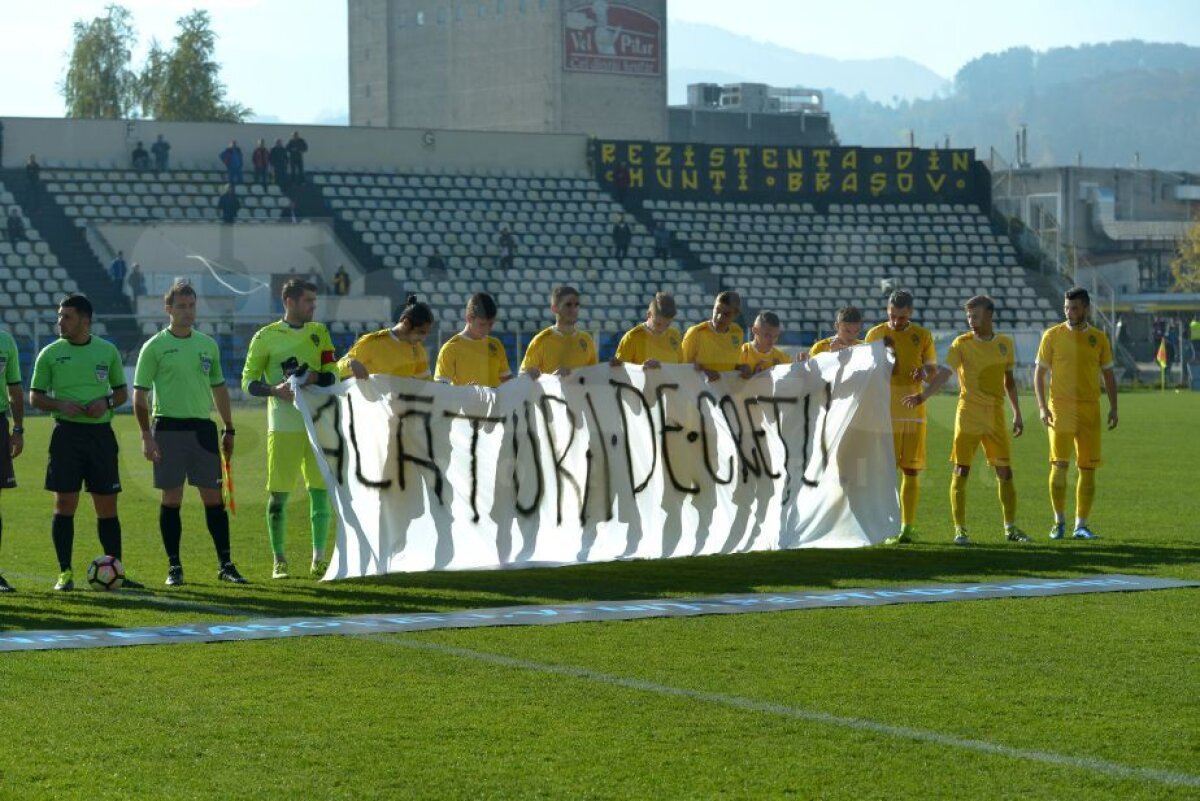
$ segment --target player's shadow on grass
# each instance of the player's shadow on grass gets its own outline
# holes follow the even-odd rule
[[[581,566],[520,570],[405,574],[329,583],[296,580],[284,583],[263,581],[235,589],[224,585],[191,584],[180,591],[102,595],[80,591],[67,598],[48,594],[31,603],[23,593],[0,598],[0,631],[129,627],[129,611],[154,612],[153,626],[254,618],[396,614],[549,603],[626,600],[910,584],[993,581],[1011,578],[1056,578],[1121,573],[1200,580],[1200,545],[1143,545],[1127,543],[1067,543],[1052,544],[987,544],[962,549],[948,544],[853,550],[812,549],[661,560],[627,561]]]

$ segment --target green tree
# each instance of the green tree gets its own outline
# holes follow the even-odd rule
[[[1200,292],[1200,217],[1196,223],[1192,225],[1183,239],[1178,243],[1176,256],[1171,260],[1172,286],[1172,291],[1179,292]]]
[[[178,20],[179,29],[172,51],[166,52],[154,45],[138,82],[140,99],[144,113],[158,120],[242,122],[253,113],[251,109],[225,99],[225,88],[219,78],[220,67],[213,58],[216,36],[211,27],[211,18],[207,11],[195,10]]]
[[[91,22],[77,21],[73,24],[74,41],[66,76],[61,89],[66,105],[66,117],[116,119],[129,117],[134,110],[137,78],[130,66],[132,48],[136,41],[130,11],[118,5],[108,5],[103,16],[94,18]]]

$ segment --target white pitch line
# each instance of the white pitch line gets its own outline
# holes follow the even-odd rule
[[[1090,757],[1080,757],[1009,746],[927,730],[878,722],[862,718],[841,716],[737,696],[677,687],[571,666],[537,662],[393,635],[360,635],[400,647],[459,657],[515,669],[579,679],[661,695],[679,697],[746,711],[757,712],[955,748],[980,753],[1084,770],[1119,778],[1151,782],[1173,786],[1200,787],[1200,776],[1176,771],[1134,767]]]

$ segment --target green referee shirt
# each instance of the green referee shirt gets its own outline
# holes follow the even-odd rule
[[[31,386],[32,391],[42,392],[57,400],[63,400],[85,405],[112,394],[113,390],[125,387],[125,377],[119,353],[112,343],[93,335],[86,343],[77,345],[61,338],[47,346],[39,353],[35,362]],[[69,416],[54,411],[53,419],[85,424],[108,424],[114,414],[108,409],[100,418],[93,418],[85,415]]]
[[[0,373],[4,378],[6,386],[19,385],[22,381],[19,362],[19,357],[15,341],[11,335],[6,332],[0,331]],[[0,414],[6,413],[11,408],[7,392],[0,392]]]
[[[251,340],[242,375],[242,390],[248,393],[251,381],[260,381],[273,386],[284,380],[283,363],[292,358],[314,370],[329,372],[337,376],[337,365],[331,338],[324,324],[312,321],[296,328],[281,320],[260,329]],[[305,431],[299,411],[290,403],[285,403],[271,396],[268,400],[269,431]]]
[[[140,351],[134,375],[134,388],[153,391],[153,416],[186,419],[209,419],[212,405],[212,388],[225,384],[216,341],[205,334],[193,329],[187,337],[179,337],[166,328],[147,341]]]

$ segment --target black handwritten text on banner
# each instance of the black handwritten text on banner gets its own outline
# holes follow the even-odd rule
[[[654,558],[801,547],[857,547],[876,543],[895,529],[898,512],[888,410],[890,363],[882,344],[859,347],[743,380],[731,373],[710,384],[688,364],[652,370],[604,365],[575,371],[568,377],[519,378],[495,390],[382,377],[301,392],[297,404],[307,416],[310,437],[317,445],[339,522],[336,553],[326,579],[396,572],[584,563],[626,558]]]

